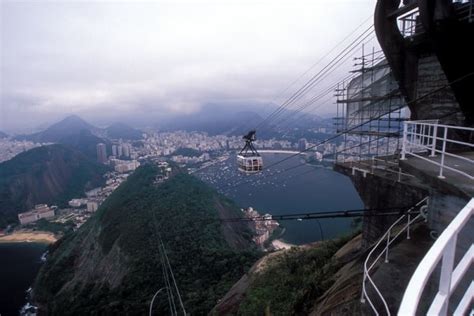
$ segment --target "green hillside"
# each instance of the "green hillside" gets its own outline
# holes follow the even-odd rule
[[[83,196],[85,191],[103,184],[104,180],[102,176],[106,171],[106,167],[88,159],[82,153],[61,145],[49,145],[35,148],[20,154],[8,161],[0,163],[0,228],[10,223],[17,222],[17,213],[28,210],[36,204],[42,203],[64,205],[72,198]]]
[[[148,312],[149,304],[154,293],[165,285],[158,250],[158,233],[162,238],[187,310],[193,315],[202,315],[208,313],[216,303],[256,260],[259,255],[250,242],[251,232],[245,223],[227,223],[223,226],[219,221],[219,217],[240,216],[240,211],[231,201],[221,196],[201,181],[187,174],[178,174],[162,184],[153,184],[159,169],[149,164],[141,167],[105,201],[95,215],[75,233],[55,245],[50,258],[40,271],[34,287],[35,298],[44,312],[53,315],[136,315],[142,315]],[[155,315],[169,314],[168,301],[165,294],[155,301]]]

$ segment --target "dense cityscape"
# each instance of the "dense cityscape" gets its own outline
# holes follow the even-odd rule
[[[473,315],[474,209],[474,44],[474,0],[409,0],[307,1],[263,0],[241,1],[4,1],[0,4],[0,316],[152,315],[221,315],[225,316],[284,315]]]

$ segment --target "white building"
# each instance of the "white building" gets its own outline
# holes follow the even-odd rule
[[[123,173],[133,171],[140,166],[140,163],[138,161],[134,160],[130,161],[122,161],[121,163],[117,163],[114,168],[116,172]]]
[[[34,222],[42,218],[46,218],[44,219],[50,218],[55,216],[54,209],[49,208],[46,204],[40,204],[35,206],[35,208],[27,212],[17,214],[21,225],[23,225]]]
[[[87,202],[87,211],[93,213],[91,212],[95,212],[98,208],[99,204],[98,201],[94,200],[91,200]]]
[[[81,207],[83,204],[84,206],[87,202],[87,200],[83,199],[73,199],[68,202],[68,204],[72,207],[76,207],[74,208]]]

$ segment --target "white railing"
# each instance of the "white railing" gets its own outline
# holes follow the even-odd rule
[[[474,212],[474,197],[458,214],[443,232],[432,246],[420,263],[412,277],[404,294],[398,315],[408,316],[416,314],[419,302],[424,289],[433,271],[436,267],[439,261],[442,259],[439,281],[439,289],[427,313],[429,315],[446,315],[448,310],[449,298],[465,274],[470,268],[474,260],[474,247],[473,243],[454,269],[454,261],[457,239],[459,233],[470,219]],[[471,279],[471,284],[464,295],[454,312],[454,315],[464,315],[471,303],[474,296],[474,284]]]
[[[405,121],[404,126],[402,147],[401,160],[405,160],[408,155],[416,157],[435,165],[439,166],[438,178],[444,179],[444,169],[449,170],[462,175],[474,181],[474,174],[470,174],[464,170],[474,170],[474,160],[458,154],[447,152],[447,147],[454,144],[462,146],[471,150],[474,149],[474,143],[465,142],[456,139],[450,138],[452,134],[456,132],[461,133],[470,133],[474,136],[474,128],[457,126],[443,125],[436,122],[424,121]],[[446,163],[447,157],[455,162],[449,166]],[[468,167],[463,170],[458,166],[466,163]],[[440,157],[439,162],[436,158],[439,153]],[[429,156],[423,155],[428,153]]]
[[[364,263],[364,272],[362,285],[361,302],[364,303],[367,301],[376,315],[379,315],[379,311],[375,307],[374,303],[368,294],[366,285],[367,281],[372,287],[383,304],[387,315],[391,315],[388,305],[380,291],[370,276],[371,271],[382,257],[383,255],[385,263],[389,263],[389,250],[390,246],[403,232],[407,233],[406,238],[410,239],[410,226],[421,217],[426,218],[426,212],[428,200],[428,196],[411,208],[403,215],[397,219],[375,245],[369,253]],[[385,242],[385,247],[381,250],[375,259],[369,264],[369,262],[377,249]],[[418,215],[413,214],[417,208],[420,208]],[[406,224],[402,227],[398,227],[403,224],[406,219]],[[399,229],[397,233],[394,234],[395,228]]]

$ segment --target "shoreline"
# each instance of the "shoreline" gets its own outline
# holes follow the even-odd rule
[[[58,239],[53,233],[44,231],[16,231],[11,234],[0,236],[0,243],[40,243],[51,244],[55,243]]]
[[[276,239],[272,241],[272,246],[277,250],[285,249],[289,249],[293,247],[297,247],[297,245],[294,245],[286,242],[281,239]]]

